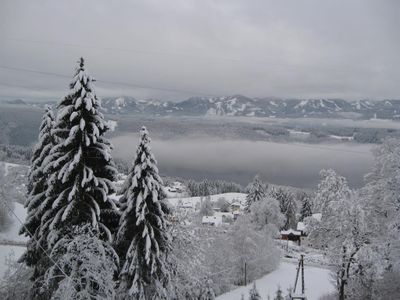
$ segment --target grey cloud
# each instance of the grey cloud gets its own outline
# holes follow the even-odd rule
[[[73,1],[38,1],[5,0],[0,5],[0,36],[2,43],[0,50],[0,64],[10,65],[67,74],[72,74],[76,59],[80,56],[86,57],[90,71],[99,79],[170,89],[189,90],[183,93],[113,85],[97,84],[101,96],[120,95],[127,94],[140,97],[156,97],[170,99],[182,99],[200,92],[214,95],[235,94],[239,93],[251,96],[378,98],[398,98],[400,94],[398,82],[400,66],[398,55],[400,48],[400,2],[391,0],[385,1],[362,0],[340,1],[327,0],[281,1],[241,1],[235,0],[213,1],[209,0],[201,1],[190,0],[180,1],[107,1],[103,0]],[[43,91],[31,94],[38,97],[62,97],[68,85],[68,79],[0,70],[0,83],[13,84]],[[22,95],[28,97],[27,89],[19,88],[9,89],[2,85],[0,94]]]

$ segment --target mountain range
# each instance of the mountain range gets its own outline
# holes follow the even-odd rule
[[[366,100],[348,101],[341,99],[287,99],[271,97],[267,98],[251,98],[240,95],[233,96],[213,97],[194,97],[178,102],[155,100],[141,100],[131,97],[111,97],[102,99],[102,106],[105,113],[112,114],[138,114],[156,116],[231,116],[292,118],[305,117],[355,118],[368,119],[374,118],[387,119],[400,119],[400,100],[395,100],[391,99],[378,101]],[[24,102],[23,100],[17,99],[7,103],[22,105],[26,104],[38,106],[44,103],[38,103]]]
[[[347,117],[368,119],[372,118],[391,119],[400,119],[400,100],[390,100],[374,101],[368,100],[346,101],[342,99],[292,99],[270,98],[251,98],[240,95],[233,96],[213,97],[193,97],[183,101],[177,102],[168,102],[157,100],[140,100],[130,97],[106,98],[102,100],[102,105],[106,113],[117,114],[139,114],[169,116],[235,116],[258,117],[290,117],[294,118],[299,117]]]

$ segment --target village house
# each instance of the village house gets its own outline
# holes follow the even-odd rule
[[[301,243],[301,232],[296,230],[290,229],[286,230],[284,230],[280,231],[281,236],[281,240],[293,241],[294,242],[298,243],[299,246]]]
[[[202,219],[202,225],[214,226],[229,225],[234,221],[234,214],[230,213],[221,212],[217,212],[212,216],[203,216]]]

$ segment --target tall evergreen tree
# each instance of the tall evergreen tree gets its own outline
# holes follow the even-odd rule
[[[277,200],[278,200],[280,208],[282,214],[284,214],[286,219],[284,225],[282,229],[288,229],[290,228],[295,229],[297,224],[296,219],[296,203],[295,203],[293,195],[289,192],[288,192],[281,188],[277,188],[279,189],[274,189],[271,193],[272,196]]]
[[[100,111],[101,105],[93,89],[93,78],[88,75],[86,71],[83,58],[80,58],[75,75],[70,85],[71,93],[60,102],[54,132],[57,143],[50,151],[44,171],[51,173],[45,199],[40,207],[41,221],[41,229],[39,235],[40,243],[50,248],[60,237],[74,225],[90,224],[101,233],[102,239],[112,240],[112,231],[116,229],[119,216],[114,203],[108,196],[115,191],[113,182],[117,172],[110,154],[110,144],[103,136],[108,129],[104,117]]]
[[[122,298],[143,300],[166,298],[169,279],[169,274],[166,257],[171,247],[171,240],[168,230],[167,216],[169,212],[167,203],[163,200],[165,196],[161,179],[158,173],[157,163],[149,145],[150,141],[147,130],[144,126],[140,132],[140,141],[132,167],[122,189],[122,196],[120,200],[121,210],[120,226],[117,235],[116,246],[122,261],[122,269],[120,273],[120,282],[119,293]]]
[[[48,105],[43,116],[39,131],[38,141],[34,148],[30,169],[28,175],[28,195],[25,207],[27,210],[27,216],[25,222],[21,228],[19,234],[24,234],[30,238],[27,245],[27,250],[21,259],[29,265],[33,265],[41,258],[42,254],[41,249],[37,247],[38,228],[40,228],[41,218],[44,212],[39,209],[46,197],[46,191],[48,186],[47,182],[49,178],[49,173],[44,172],[45,165],[45,160],[54,146],[55,142],[52,132],[55,118],[52,110]]]
[[[246,197],[246,203],[245,208],[246,212],[249,212],[252,204],[259,201],[264,199],[266,196],[267,188],[265,184],[261,181],[258,175],[256,175],[253,180],[250,184],[248,189],[248,193]]]
[[[34,236],[35,243],[32,247],[34,254],[42,249],[47,249],[47,255],[60,238],[69,232],[74,225],[81,226],[89,223],[92,227],[100,232],[99,237],[105,240],[112,240],[112,232],[117,230],[119,215],[115,205],[109,196],[115,190],[113,182],[117,173],[110,154],[110,144],[103,136],[108,129],[100,108],[100,101],[95,94],[92,86],[93,78],[87,75],[84,64],[82,57],[78,63],[75,75],[70,85],[71,93],[62,100],[58,107],[58,113],[52,132],[55,143],[42,161],[42,171],[46,176],[47,189],[36,210],[35,214],[40,222]],[[52,264],[45,254],[31,259],[29,263],[34,266],[36,271],[32,279],[35,281],[35,290],[40,291],[41,283],[44,275]],[[46,290],[47,298],[52,291]],[[63,280],[60,275],[59,281]]]

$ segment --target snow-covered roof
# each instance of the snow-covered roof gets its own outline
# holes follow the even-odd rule
[[[212,216],[203,216],[202,220],[202,224],[214,224],[212,225],[218,226],[222,224],[222,216],[220,215],[216,215]]]
[[[313,216],[312,217],[318,221],[321,221],[322,218],[322,214],[320,213],[315,213],[311,215]]]
[[[301,234],[301,232],[296,230],[290,229],[286,230],[284,230],[280,231],[281,235],[287,235],[291,234],[300,236]]]
[[[297,230],[300,231],[304,231],[306,227],[304,223],[305,222],[298,222],[297,225]]]

